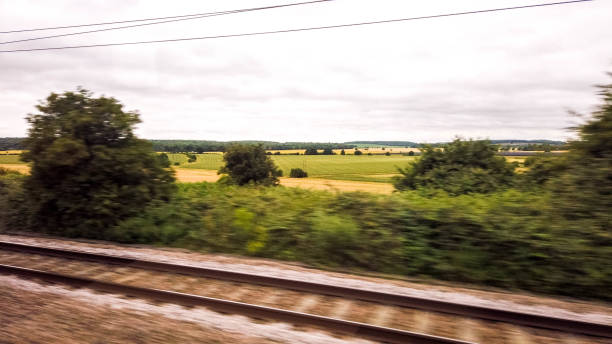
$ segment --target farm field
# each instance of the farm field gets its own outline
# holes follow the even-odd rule
[[[390,183],[372,182],[337,180],[317,178],[288,178],[284,177],[279,179],[281,185],[289,187],[296,187],[315,190],[342,191],[359,191],[382,194],[391,194],[393,191],[393,187]],[[187,183],[204,182],[216,182],[220,177],[215,170],[210,170],[187,168],[174,168],[176,173],[176,177],[179,182]],[[27,164],[20,163],[18,164],[0,164],[0,168],[5,168],[17,171],[24,174],[29,173],[30,169]]]
[[[336,180],[362,181],[387,183],[391,181],[391,177],[397,174],[397,167],[404,167],[417,157],[398,155],[387,156],[381,155],[363,155],[359,156],[347,155],[280,155],[271,157],[279,168],[287,175],[292,168],[300,168],[308,172],[309,177]],[[216,170],[222,165],[222,155],[217,153],[210,153],[206,154],[197,154],[197,162],[187,163],[187,157],[183,154],[168,154],[172,163],[179,162],[181,168]]]
[[[0,168],[4,168],[6,169],[18,171],[18,172],[26,174],[29,173],[30,169],[30,167],[26,164],[22,163],[14,164],[6,164],[0,163]]]
[[[315,156],[309,155],[281,155],[271,157],[286,176],[292,168],[301,168],[309,173],[309,178],[302,179],[284,178],[283,185],[296,186],[303,184],[316,189],[323,189],[336,188],[340,190],[359,190],[368,191],[376,188],[370,184],[362,184],[361,189],[358,183],[338,183],[342,181],[388,184],[380,187],[386,193],[393,176],[397,175],[397,167],[404,167],[411,161],[418,158],[413,156],[394,155],[390,156],[378,155],[367,156],[337,155],[328,156],[322,155]],[[172,163],[178,162],[179,166],[173,165],[177,173],[177,179],[182,182],[216,181],[218,177],[216,172],[222,164],[222,153],[206,153],[197,155],[197,161],[193,163],[188,163],[186,155],[182,154],[168,154]],[[0,167],[12,169],[25,173],[29,172],[29,167],[19,159],[19,155],[0,155]],[[526,157],[506,157],[507,160],[521,164]],[[518,171],[525,170],[519,166]]]
[[[20,156],[18,155],[13,155],[15,154],[11,155],[0,155],[0,164],[24,164],[24,162],[20,160]]]
[[[279,179],[281,185],[289,187],[297,187],[305,189],[335,191],[359,191],[382,194],[391,194],[394,189],[392,185],[388,183],[372,182],[337,180],[317,178],[291,178],[283,177]],[[215,170],[189,169],[183,168],[175,168],[177,181],[186,183],[207,181],[205,182],[216,182],[220,177]]]

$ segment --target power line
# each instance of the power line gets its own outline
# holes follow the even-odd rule
[[[167,23],[173,22],[190,20],[216,16],[262,10],[301,5],[332,1],[334,0],[315,0],[305,2],[268,6],[264,7],[240,9],[217,12],[212,12],[189,17],[162,21],[124,26],[93,30],[46,36],[23,39],[10,41],[0,42],[0,44],[5,44],[30,41],[38,40],[61,37],[85,34],[99,32],[116,30],[137,27]],[[99,24],[90,24],[94,26]]]
[[[237,10],[226,10],[228,11],[223,11],[191,14],[172,16],[161,17],[129,20],[97,23],[81,24],[62,26],[51,27],[41,28],[25,29],[21,29],[6,31],[0,31],[0,34],[16,33],[23,32],[39,31],[61,29],[92,26],[97,26],[128,23],[135,22],[170,19],[190,17],[206,15],[213,13],[220,13],[236,11]],[[302,4],[301,2],[296,4],[277,5],[279,7],[292,6]],[[333,0],[319,0],[317,1],[311,1],[306,3],[311,3],[329,1],[335,1]],[[247,9],[245,10],[253,10],[262,9],[275,6]]]
[[[261,35],[285,33],[329,29],[350,27],[368,25],[428,19],[474,14],[494,12],[549,6],[560,5],[592,1],[594,0],[574,0],[568,1],[519,6],[471,11],[450,13],[416,17],[365,22],[302,28],[244,33],[197,37],[158,40],[131,42],[82,45],[26,49],[0,50],[0,53],[27,52],[32,51],[56,50],[101,47],[116,46],[174,42],[213,39],[236,37],[254,36]]]

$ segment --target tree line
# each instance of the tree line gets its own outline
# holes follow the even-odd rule
[[[225,152],[230,145],[237,144],[260,144],[264,150],[318,150],[347,149],[354,148],[354,145],[341,143],[327,143],[305,142],[287,142],[257,141],[229,141],[225,142],[219,141],[187,140],[150,140],[155,151],[162,152],[176,153],[189,152],[195,153],[214,152]]]

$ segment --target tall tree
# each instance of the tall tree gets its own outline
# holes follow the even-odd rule
[[[23,155],[24,160],[31,163],[31,173],[24,183],[26,195],[30,202],[32,217],[32,225],[44,227],[48,231],[92,237],[103,237],[105,230],[122,220],[141,211],[151,201],[157,199],[168,200],[174,187],[173,172],[167,169],[168,161],[155,154],[149,142],[137,138],[133,132],[133,127],[140,122],[138,112],[124,112],[123,107],[115,98],[104,97],[94,98],[90,91],[80,88],[76,92],[52,93],[37,108],[41,113],[28,115],[29,135],[23,142],[27,151]]]

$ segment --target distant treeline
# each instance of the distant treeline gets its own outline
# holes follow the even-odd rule
[[[315,149],[319,150],[334,149],[350,149],[365,145],[376,146],[392,146],[416,148],[422,145],[418,143],[409,141],[353,141],[341,143],[292,142],[256,141],[225,141],[191,140],[149,140],[153,145],[154,151],[173,152],[194,152],[196,153],[225,151],[225,148],[232,143],[255,144],[262,144],[265,150],[293,150],[298,149],[302,150]],[[545,151],[564,150],[567,143],[562,141],[542,140],[490,140],[491,144],[498,145],[501,151],[515,150],[524,151]],[[25,138],[11,137],[0,137],[0,151],[7,150],[20,150],[24,149],[21,141]],[[432,143],[430,145],[436,147],[442,147],[448,142]]]
[[[225,151],[227,146],[234,143],[251,144],[262,144],[265,150],[294,150],[298,149],[309,150],[313,150],[350,149],[355,147],[355,145],[340,143],[324,143],[302,142],[285,142],[285,143],[269,141],[230,141],[226,142],[216,141],[186,140],[150,140],[155,151],[172,152],[193,152],[197,153]]]
[[[421,146],[419,143],[417,143],[409,141],[351,141],[349,142],[345,142],[345,144],[361,145],[382,146],[395,146],[402,147],[417,148]]]
[[[25,138],[8,137],[3,137],[5,138],[0,137],[0,151],[9,150],[23,150],[22,141]]]
[[[568,142],[548,140],[489,140],[490,144],[497,146],[500,151],[542,151],[546,152],[562,150],[568,150],[567,143]],[[445,142],[441,142],[439,143],[433,143],[428,145],[435,147],[443,147],[449,143]]]

